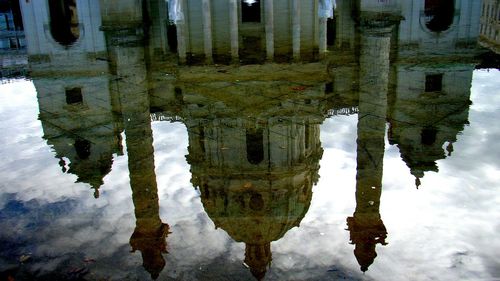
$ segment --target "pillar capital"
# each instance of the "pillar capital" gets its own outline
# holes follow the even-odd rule
[[[359,28],[363,33],[375,36],[388,36],[392,33],[393,29],[400,21],[404,19],[401,15],[396,14],[392,13],[376,12],[361,12],[358,18]]]
[[[112,46],[120,46],[135,47],[144,45],[144,39],[145,35],[144,30],[145,27],[143,23],[130,23],[126,24],[110,24],[102,25],[100,28],[105,34],[108,39],[108,44]]]

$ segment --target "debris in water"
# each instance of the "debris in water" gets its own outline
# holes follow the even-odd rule
[[[27,254],[28,255],[22,255],[19,259],[20,262],[23,263],[24,263],[31,259],[31,255]]]
[[[292,90],[295,91],[303,91],[308,87],[302,86],[295,86],[297,87],[292,87]]]

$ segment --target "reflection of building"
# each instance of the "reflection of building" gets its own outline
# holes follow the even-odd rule
[[[72,65],[78,64],[85,65],[88,69],[95,65],[95,59],[100,56],[106,51],[103,33],[99,30],[101,23],[101,18],[99,6],[86,1],[79,0],[57,1],[51,0],[49,1],[20,1],[22,14],[28,48],[28,54],[31,62],[45,62],[49,64],[42,66],[40,70],[47,71],[48,65],[59,70],[65,67],[71,68]],[[37,65],[32,64],[32,68]]]
[[[43,72],[70,70],[75,65],[85,65],[87,70],[99,70],[100,62],[108,60],[104,30],[109,29],[110,22],[115,30],[122,35],[119,41],[128,37],[127,30],[132,31],[127,26],[134,24],[137,28],[134,32],[142,33],[144,29],[149,33],[147,50],[151,58],[163,58],[167,51],[168,43],[166,29],[166,22],[167,16],[166,12],[165,1],[154,0],[142,1],[118,1],[104,0],[92,2],[81,0],[71,0],[65,1],[50,0],[46,1],[20,1],[28,48],[28,52],[32,71]]]
[[[10,2],[1,0],[0,3],[0,50],[17,50],[22,49],[26,47],[26,43],[23,29],[23,25],[19,7],[18,3],[15,1]]]
[[[279,60],[287,57],[300,58],[312,58],[319,52],[324,53],[326,46],[326,19],[332,11],[331,0],[313,1],[275,1],[271,0],[241,1],[237,0],[223,1],[195,0],[173,0],[176,11],[174,20],[177,30],[178,55],[181,61],[194,60],[199,57],[209,62],[214,61],[241,60],[245,62],[257,62],[275,59]]]
[[[393,105],[391,111],[391,118],[389,136],[390,143],[398,145],[402,158],[410,168],[411,174],[415,176],[417,188],[420,184],[420,180],[426,171],[438,171],[436,161],[451,155],[453,148],[453,144],[457,139],[457,135],[464,129],[464,125],[468,124],[468,110],[471,103],[470,98],[470,88],[474,64],[464,64],[457,63],[444,66],[411,65],[413,66],[402,65],[397,68],[398,85]]]
[[[72,20],[69,29],[58,35],[46,34],[44,38],[59,39],[54,42],[38,42],[45,46],[41,49],[31,49],[31,60],[34,70],[34,83],[38,93],[40,109],[40,117],[44,130],[44,136],[56,152],[63,170],[78,175],[78,181],[90,183],[95,189],[95,197],[99,195],[99,186],[103,184],[103,177],[110,172],[114,153],[121,154],[121,131],[125,132],[131,185],[136,221],[136,227],[130,239],[132,250],[141,252],[144,267],[155,280],[165,266],[166,240],[169,227],[161,221],[159,214],[159,206],[154,165],[154,155],[152,134],[150,122],[150,104],[146,89],[147,84],[145,59],[148,55],[144,47],[144,33],[142,23],[142,12],[138,18],[124,17],[119,8],[127,5],[126,1],[121,1],[123,6],[106,7],[103,11],[98,10],[96,15],[104,14],[107,20],[97,26],[99,36],[106,44],[99,50],[106,51],[106,59],[97,61],[92,56],[95,47],[78,41],[85,40],[84,33],[73,28],[81,23]],[[73,15],[81,8],[85,10],[85,5],[79,1],[61,1],[57,3],[67,7],[52,7],[53,2],[49,1],[49,9],[60,8],[59,13],[68,12]],[[75,60],[68,62],[61,61],[62,53],[75,56]],[[113,21],[112,15],[122,15],[119,22]],[[81,59],[91,61],[90,65],[81,65]],[[131,6],[133,11],[140,11],[141,6]],[[127,4],[137,4],[135,0]],[[33,58],[42,57],[42,61]]]
[[[319,144],[319,124],[307,124],[308,121],[297,123],[286,120],[269,120],[259,124],[245,119],[227,120],[213,120],[213,123],[193,128],[206,131],[204,135],[197,131],[190,131],[194,141],[190,148],[189,158],[193,173],[193,184],[200,188],[205,209],[217,227],[224,229],[236,241],[246,243],[245,262],[250,267],[253,274],[259,279],[263,277],[271,260],[270,243],[279,239],[291,228],[298,225],[306,213],[310,203],[313,183],[317,180],[318,163],[321,152]],[[204,146],[198,152],[195,147],[200,144]],[[204,150],[205,154],[197,154]],[[204,161],[198,161],[204,156]]]
[[[217,94],[217,98],[196,94],[185,94],[183,98],[185,108],[181,113],[189,133],[189,150],[188,161],[191,166],[193,184],[200,189],[202,202],[206,211],[216,226],[222,228],[236,241],[245,243],[245,261],[254,276],[259,280],[263,278],[272,258],[270,243],[279,239],[290,229],[298,225],[308,210],[312,194],[312,187],[318,178],[319,160],[322,154],[319,138],[319,125],[324,120],[320,101],[324,93],[314,86],[304,93],[297,94],[293,92],[294,85],[288,82],[269,81],[254,84],[250,91],[256,92],[254,98],[248,100],[248,93],[250,82],[223,89]],[[185,92],[192,93],[196,91],[196,86],[181,87]],[[275,99],[286,95],[288,99]],[[198,88],[201,92],[207,85]]]
[[[119,126],[115,123],[112,112],[113,102],[108,91],[108,77],[94,76],[87,77],[67,75],[66,77],[32,77],[37,91],[40,114],[39,116],[44,130],[44,137],[53,148],[63,171],[74,174],[78,176],[78,182],[84,182],[90,184],[95,190],[95,196],[99,197],[99,188],[103,183],[103,179],[111,169],[114,153],[121,154],[121,139]]]
[[[415,0],[413,1],[400,1],[402,14],[404,18],[399,27],[399,48],[400,52],[408,52],[413,54],[423,52],[431,52],[435,54],[448,53],[450,49],[455,51],[476,46],[479,33],[480,5],[482,1],[424,0]]]
[[[337,54],[329,57],[333,79],[332,93],[336,96],[351,91],[353,99],[357,99],[359,115],[358,124],[357,157],[356,212],[348,220],[351,241],[355,246],[355,255],[364,272],[374,260],[376,244],[385,244],[387,233],[379,213],[382,179],[382,168],[384,149],[385,123],[388,118],[390,124],[389,139],[392,144],[398,144],[403,159],[407,164],[419,183],[424,171],[438,170],[434,161],[446,157],[442,147],[447,141],[447,151],[451,153],[456,136],[467,122],[470,91],[470,83],[475,62],[473,56],[479,53],[473,51],[478,35],[477,27],[479,22],[479,3],[447,1],[385,1],[381,2],[363,1],[354,4],[347,1],[337,1],[335,42],[329,49]]]
[[[491,49],[497,53],[500,53],[500,1],[496,0],[482,0],[482,9],[480,31],[480,44]]]
[[[443,159],[447,153],[441,148],[445,143],[449,150],[453,149],[452,143],[456,141],[456,136],[467,122],[467,109],[469,104],[470,84],[474,67],[478,62],[473,58],[480,53],[475,47],[479,33],[480,2],[454,1],[394,1],[379,3],[363,1],[355,5],[349,1],[337,1],[335,41],[330,50],[336,54],[328,57],[333,69],[329,70],[333,77],[332,93],[337,96],[350,92],[355,100],[361,91],[361,74],[367,71],[380,71],[370,68],[362,69],[357,53],[357,47],[360,42],[360,26],[370,20],[384,19],[386,21],[399,18],[393,30],[390,51],[387,50],[392,65],[389,75],[388,110],[391,127],[389,139],[392,144],[397,144],[404,160],[417,178],[417,186],[424,171],[437,171],[436,160]]]
[[[132,47],[114,46],[111,50],[116,56],[114,61],[119,79],[112,85],[113,90],[117,90],[121,101],[121,110],[126,138],[127,153],[129,162],[130,182],[135,211],[136,227],[130,239],[131,251],[140,250],[143,260],[143,266],[151,275],[153,279],[157,278],[166,264],[162,254],[167,252],[166,247],[166,237],[168,233],[169,226],[161,221],[159,214],[159,205],[154,160],[153,140],[150,120],[148,95],[143,92],[146,80],[145,66],[143,62],[144,54],[142,46]]]
[[[423,11],[419,17],[415,14],[409,14],[409,11],[418,9],[418,1],[403,5],[403,12],[405,20],[401,22],[398,35],[399,40],[398,51],[393,63],[389,112],[390,123],[389,138],[390,143],[398,145],[402,158],[410,169],[411,174],[415,176],[417,188],[425,171],[438,171],[435,161],[450,155],[457,135],[467,123],[472,72],[477,62],[473,57],[479,53],[476,48],[479,31],[480,2],[457,1],[426,1],[419,4]],[[448,153],[442,148],[446,144]]]
[[[335,44],[331,44],[341,49],[350,48],[356,48],[356,14],[365,18],[370,15],[384,17],[397,17],[401,19],[394,31],[398,35],[394,37],[393,43],[401,54],[414,56],[423,52],[432,53],[436,55],[447,54],[450,50],[457,51],[468,51],[475,46],[479,35],[479,27],[481,8],[481,1],[425,0],[401,1],[361,1],[357,4],[344,0],[337,0],[337,8],[335,12],[336,29],[335,34]]]
[[[40,110],[40,117],[44,130],[44,138],[53,146],[63,171],[76,174],[79,182],[89,183],[95,190],[95,197],[99,196],[99,188],[103,183],[103,178],[110,172],[114,153],[121,154],[121,124],[115,119],[114,109],[119,106],[118,101],[109,90],[109,78],[101,75],[109,71],[107,62],[94,60],[96,53],[105,51],[104,36],[99,30],[100,22],[100,11],[88,4],[77,6],[81,9],[75,11],[75,1],[34,1],[30,2],[20,1],[28,45],[28,52],[34,83],[37,90]],[[80,18],[86,20],[82,23],[76,20],[63,31],[54,29],[48,25],[54,15],[56,9],[59,13],[70,12],[74,18],[81,12],[92,16],[85,17],[80,13]],[[70,36],[69,32],[73,35],[71,43],[68,37],[63,41],[62,36]],[[79,27],[86,32],[74,30]]]
[[[477,39],[478,4],[452,1],[338,1],[335,20],[326,22],[317,11],[324,1],[255,1],[255,6],[235,1],[185,0],[180,2],[176,29],[166,25],[165,1],[100,1],[101,7],[78,1],[22,2],[23,12],[34,16],[26,20],[29,48],[40,104],[40,116],[48,143],[53,145],[62,167],[77,175],[79,179],[98,187],[111,167],[112,155],[120,152],[120,132],[125,131],[137,227],[129,240],[132,248],[141,252],[146,270],[155,278],[163,270],[168,226],[160,220],[150,117],[184,122],[189,131],[189,156],[193,185],[199,188],[203,205],[217,227],[224,229],[233,239],[246,244],[245,262],[257,278],[263,278],[272,258],[270,245],[301,221],[308,209],[321,155],[319,127],[325,116],[358,112],[356,211],[347,220],[355,256],[364,272],[375,261],[377,244],[385,244],[387,232],[379,212],[381,193],[386,121],[390,123],[389,141],[399,147],[403,158],[419,181],[425,171],[438,170],[435,161],[445,157],[443,143],[451,154],[456,136],[467,122],[471,74],[474,64],[470,44]],[[326,48],[328,42],[329,46],[326,63],[272,64],[246,66],[178,67],[169,61],[161,60],[169,52],[166,46],[176,46],[181,60],[218,61],[226,58],[254,62],[265,60],[283,61],[288,56],[307,60]],[[62,17],[58,25],[50,24],[50,17],[58,14]],[[165,63],[169,68],[158,72],[155,63]],[[110,73],[109,77],[95,75],[102,72]],[[75,64],[87,66],[75,70]]]

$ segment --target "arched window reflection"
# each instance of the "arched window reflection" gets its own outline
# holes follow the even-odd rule
[[[310,148],[310,126],[309,121],[306,121],[305,128],[305,148],[308,149]]]
[[[246,132],[247,160],[252,164],[256,165],[262,162],[264,158],[263,135],[263,129],[257,129],[253,128],[251,129],[247,129]]]
[[[424,127],[421,132],[421,143],[424,145],[432,145],[436,142],[437,136],[437,130],[436,128],[432,126],[427,126],[429,127]]]
[[[440,32],[445,31],[450,28],[453,22],[454,14],[454,0],[425,0],[425,23],[428,29],[434,32]]]
[[[261,194],[257,193],[252,193],[249,204],[250,209],[254,210],[255,211],[259,211],[263,209],[264,205],[264,200]]]
[[[80,35],[76,2],[76,0],[48,0],[49,5],[50,17],[50,27],[51,33],[54,39],[59,43],[65,46],[68,46],[76,42]]]
[[[83,160],[88,159],[91,153],[91,144],[88,140],[79,138],[75,140],[74,146],[77,154],[79,158]]]

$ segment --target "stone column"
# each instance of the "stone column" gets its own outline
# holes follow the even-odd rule
[[[238,28],[239,30],[238,9],[238,4],[236,0],[229,0],[229,9],[230,27],[231,49],[231,55],[232,59],[236,62],[238,62],[239,58],[239,35]]]
[[[166,264],[162,254],[166,252],[166,237],[168,233],[168,225],[162,222],[159,215],[159,203],[154,161],[153,136],[150,122],[149,103],[149,98],[146,86],[146,71],[143,61],[143,53],[140,48],[127,48],[123,50],[117,50],[118,56],[124,58],[124,64],[117,63],[118,75],[122,79],[117,82],[125,131],[128,160],[129,174],[136,219],[136,227],[129,241],[133,251],[139,250],[142,256],[144,268],[150,273],[152,278],[156,279]]]
[[[122,100],[122,111],[124,122],[128,158],[129,174],[136,219],[136,227],[130,239],[130,244],[133,251],[139,250],[142,256],[144,268],[150,273],[152,278],[156,279],[166,264],[162,254],[166,252],[166,239],[169,227],[161,221],[159,213],[159,203],[154,161],[153,137],[150,123],[149,104],[147,92],[133,92],[125,90],[120,93]]]
[[[379,211],[382,188],[383,163],[385,144],[386,117],[389,71],[390,38],[392,26],[380,26],[375,22],[364,22],[362,19],[360,39],[361,46],[360,59],[360,81],[357,150],[356,203],[355,214],[347,219],[351,242],[355,245],[354,253],[364,273],[372,263],[376,256],[375,248],[378,243],[385,245],[385,239],[387,235],[386,229],[381,219]]]
[[[187,59],[187,42],[186,37],[187,39],[186,24],[186,18],[184,14],[185,9],[185,5],[184,0],[177,0],[179,4],[178,4],[181,8],[181,13],[183,14],[180,18],[175,21],[177,36],[177,50],[179,59],[179,63],[183,64],[186,63]]]
[[[212,35],[212,28],[211,9],[210,0],[202,0],[203,25],[204,41],[204,47],[205,59],[207,63],[211,63],[213,62],[213,58]]]
[[[110,82],[111,91],[116,95],[120,103],[116,108],[121,116],[126,137],[126,143],[128,158],[129,175],[136,220],[136,227],[130,239],[132,251],[139,250],[142,256],[144,268],[150,273],[152,278],[156,279],[165,265],[165,261],[162,254],[166,252],[166,237],[168,233],[168,225],[162,223],[159,214],[159,204],[154,162],[153,140],[150,117],[150,107],[148,91],[148,80],[145,62],[144,37],[142,26],[124,22],[125,17],[118,17],[123,21],[119,24],[110,23],[102,28],[105,32],[113,77]]]
[[[266,51],[267,59],[271,62],[274,58],[274,19],[273,0],[265,0],[265,22],[266,44]]]
[[[293,54],[293,58],[296,60],[300,59],[301,41],[301,20],[300,15],[301,17],[300,8],[300,0],[292,0],[292,38]]]
[[[327,48],[327,18],[321,17],[319,19],[319,53],[321,58],[323,58],[326,52]]]

